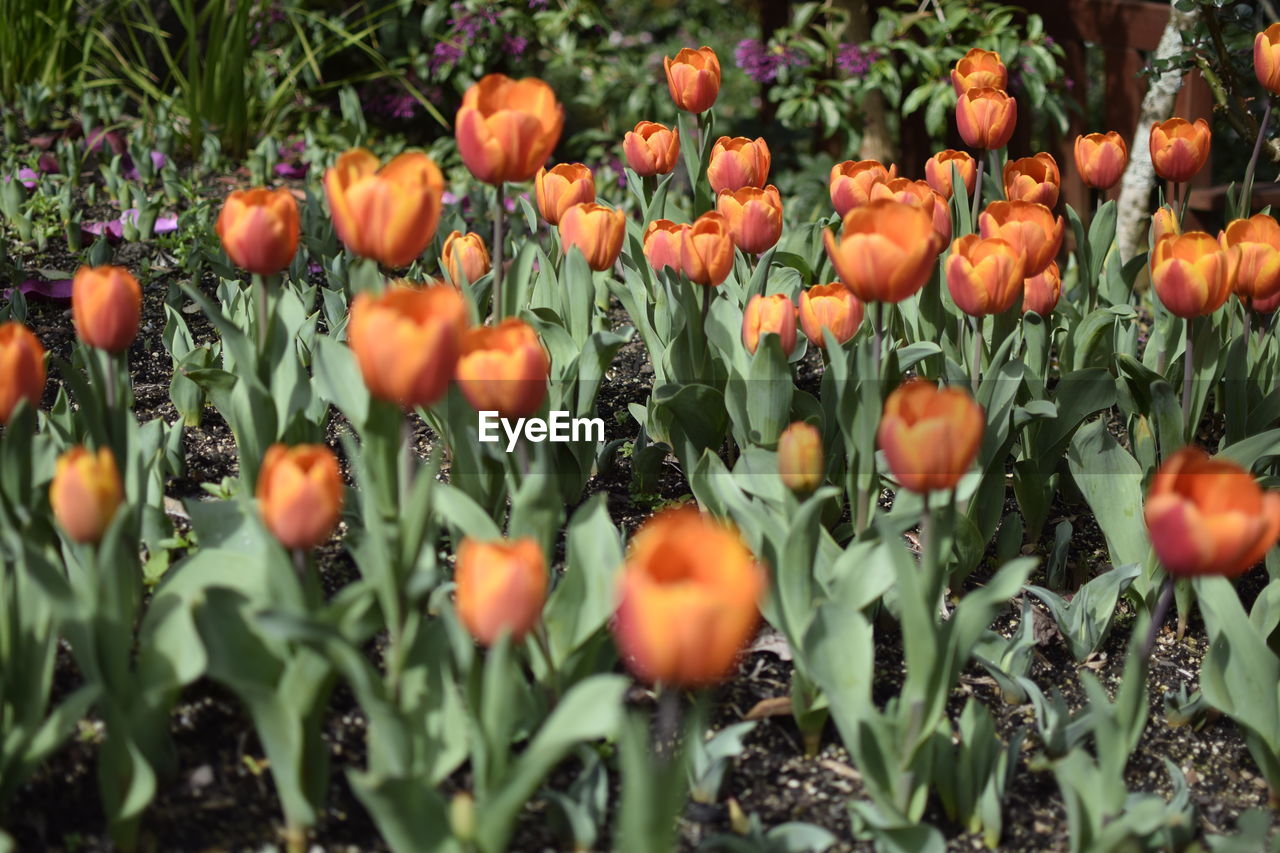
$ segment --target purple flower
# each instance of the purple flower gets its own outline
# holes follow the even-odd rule
[[[775,80],[780,69],[787,66],[801,67],[807,64],[805,57],[794,50],[776,44],[771,48],[756,40],[748,39],[739,42],[734,52],[736,64],[756,83],[770,83]]]
[[[533,10],[539,10],[547,8],[549,0],[529,0],[528,7]]]
[[[516,35],[507,35],[504,39],[504,44],[506,51],[515,57],[519,57],[523,55],[528,45],[528,39],[522,36]]]
[[[433,49],[429,67],[432,74],[437,74],[440,70],[454,66],[462,56],[463,52],[461,48],[449,42],[442,41],[437,43]]]
[[[858,44],[840,44],[836,59],[836,64],[845,74],[850,76],[864,74],[879,57],[874,51],[864,51]]]

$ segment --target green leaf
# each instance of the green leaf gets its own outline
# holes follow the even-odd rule
[[[1149,546],[1143,515],[1142,471],[1137,462],[1107,431],[1105,419],[1099,419],[1084,426],[1076,433],[1067,455],[1071,474],[1094,514],[1107,542],[1112,564],[1117,566],[1146,563]]]

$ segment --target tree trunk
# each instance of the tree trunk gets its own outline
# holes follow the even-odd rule
[[[857,159],[874,159],[888,164],[894,158],[894,147],[886,117],[886,105],[882,95],[874,91],[868,94],[862,103],[863,135]],[[845,31],[846,40],[853,43],[863,43],[869,39],[872,14],[870,0],[836,0],[835,5],[847,11],[850,16]]]

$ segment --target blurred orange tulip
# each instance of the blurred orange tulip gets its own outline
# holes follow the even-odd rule
[[[928,159],[925,166],[926,183],[946,200],[950,199],[953,191],[951,183],[953,166],[957,168],[965,185],[966,196],[971,196],[976,179],[976,162],[972,156],[966,152],[952,149],[946,149],[935,154]]]
[[[704,46],[695,50],[690,48],[681,49],[674,58],[664,57],[664,68],[671,97],[678,109],[692,113],[701,113],[711,108],[717,98],[721,82],[721,68],[716,54],[710,47]]]
[[[1210,575],[1237,577],[1261,561],[1280,535],[1280,493],[1262,490],[1252,475],[1238,464],[1225,459],[1210,458],[1202,449],[1188,445],[1167,458],[1154,475],[1147,496],[1144,514],[1153,547],[1167,573],[1176,578]]]
[[[473,283],[490,271],[491,259],[483,238],[480,234],[473,232],[465,234],[455,230],[448,235],[443,245],[440,261],[440,267],[446,278],[456,287],[461,287],[463,281]]]
[[[981,88],[1006,89],[1008,81],[1008,72],[998,53],[972,48],[957,63],[950,73],[955,93],[959,96],[972,89]]]
[[[830,230],[824,232],[824,245],[843,283],[864,302],[900,302],[920,290],[928,280],[934,269],[940,245],[930,214],[922,208],[890,199],[881,199],[856,208],[844,217],[839,238]]]
[[[952,231],[949,206],[946,199],[930,187],[926,181],[897,178],[872,186],[870,195],[872,201],[886,198],[920,207],[930,214],[933,229],[937,237],[939,246],[945,246],[950,242]]]
[[[1267,299],[1254,301],[1250,307],[1253,311],[1264,315],[1268,315],[1280,308],[1280,292]]]
[[[123,501],[123,486],[113,454],[107,447],[100,448],[96,454],[81,446],[74,446],[58,458],[49,494],[50,502],[55,518],[69,538],[76,542],[90,544],[99,542]]]
[[[1190,318],[1211,314],[1223,305],[1230,295],[1240,256],[1239,248],[1224,249],[1212,236],[1204,232],[1195,231],[1179,235],[1166,235],[1155,244],[1150,261],[1152,283],[1163,305],[1176,316]]]
[[[715,210],[701,215],[691,226],[685,226],[681,233],[681,268],[684,274],[691,282],[712,287],[720,285],[727,277],[733,266],[734,246],[728,220]]]
[[[1280,94],[1280,23],[1273,23],[1254,37],[1253,58],[1255,74],[1260,84],[1273,94]]]
[[[1059,267],[1055,261],[1037,275],[1024,279],[1022,313],[1032,311],[1044,318],[1050,316],[1058,303],[1061,292],[1061,281]]]
[[[580,163],[558,164],[551,169],[539,169],[535,178],[535,193],[539,212],[549,224],[558,225],[565,212],[575,204],[595,202],[596,194],[593,175],[589,168]]]
[[[1160,178],[1178,183],[1186,182],[1203,168],[1209,156],[1211,144],[1211,133],[1208,123],[1203,119],[1199,119],[1193,124],[1181,118],[1172,118],[1162,122],[1152,124],[1149,141],[1150,153],[1154,170]]]
[[[762,188],[767,184],[771,163],[771,154],[764,138],[758,138],[754,141],[744,137],[720,137],[713,146],[707,171],[707,176],[713,192],[717,194],[726,189],[731,191],[750,186]]]
[[[783,294],[774,294],[766,296],[755,294],[749,299],[744,312],[742,332],[743,343],[747,351],[754,355],[759,347],[761,337],[766,334],[778,335],[783,355],[788,356],[794,351],[797,340],[797,318],[795,304]]]
[[[288,189],[255,188],[233,191],[225,201],[215,225],[215,229],[230,260],[238,267],[259,275],[273,275],[288,267],[296,253],[300,234],[299,216],[296,200]]]
[[[634,130],[626,132],[623,143],[624,155],[628,166],[639,176],[646,177],[672,172],[678,159],[680,150],[679,130],[649,121],[641,121],[636,125]]]
[[[548,584],[547,571],[542,549],[533,537],[484,543],[467,536],[458,548],[454,575],[457,614],[469,633],[483,646],[493,646],[505,632],[517,643],[538,623],[546,596]]]
[[[1064,230],[1064,223],[1061,215],[1056,218],[1047,207],[1041,204],[1023,201],[999,201],[989,204],[979,217],[980,235],[985,238],[998,237],[1009,243],[1017,254],[1024,258],[1024,275],[1029,278],[1044,270],[1055,258],[1061,246]]]
[[[348,338],[366,385],[375,398],[408,408],[431,405],[444,394],[452,377],[468,315],[466,302],[456,289],[445,286],[410,287],[396,286],[377,296],[367,292],[358,293],[351,305]]]
[[[1061,182],[1060,172],[1056,161],[1050,153],[1042,152],[1032,157],[1024,158],[1007,162],[1004,168],[1003,177],[1006,199],[1011,200],[1019,200],[1040,203],[1051,209],[1058,200]]]
[[[890,470],[901,487],[920,494],[954,488],[973,462],[980,447],[985,425],[983,408],[964,391],[957,388],[940,389],[929,381],[917,378],[906,381],[887,397],[878,433],[878,443],[884,454]]]
[[[1105,190],[1114,186],[1119,182],[1128,163],[1128,155],[1127,146],[1120,134],[1114,131],[1104,133],[1093,133],[1077,136],[1074,147],[1074,153],[1077,169],[1083,182],[1089,187]]]
[[[806,493],[814,491],[823,481],[825,465],[821,435],[815,427],[805,422],[793,422],[779,436],[777,453],[779,474],[785,486],[793,492]]]
[[[337,235],[351,252],[391,268],[406,267],[422,253],[434,237],[440,218],[444,181],[440,170],[430,158],[419,152],[402,152],[380,168],[378,159],[366,149],[354,149],[343,153],[325,174],[324,185]]]
[[[646,228],[643,238],[643,248],[646,259],[655,271],[660,271],[664,268],[670,268],[678,271],[682,270],[682,248],[685,232],[690,226],[665,219],[660,219],[650,223]]]
[[[44,348],[36,337],[25,325],[12,321],[0,323],[0,424],[8,424],[20,400],[26,400],[31,407],[38,407],[45,388],[47,377]]]
[[[1162,206],[1153,214],[1150,239],[1152,246],[1166,235],[1178,235],[1182,233],[1177,216],[1169,206]]]
[[[314,548],[326,541],[339,521],[343,504],[343,486],[336,457],[326,445],[304,444],[290,447],[275,443],[266,451],[258,478],[256,493],[264,525],[285,548],[306,550]]]
[[[875,184],[889,181],[896,177],[896,166],[892,164],[887,168],[877,160],[850,161],[833,165],[830,173],[829,184],[829,193],[834,207],[839,216],[843,217],[851,210],[870,201],[870,193]]]
[[[1247,308],[1258,302],[1265,303],[1280,292],[1280,225],[1273,217],[1262,214],[1257,214],[1249,218],[1232,221],[1219,237],[1223,249],[1239,248],[1239,265],[1234,278],[1233,290]]]
[[[746,253],[759,255],[776,245],[782,233],[783,215],[781,199],[776,186],[770,185],[765,188],[745,187],[735,191],[723,190],[717,198],[717,211],[727,219],[734,243]]]
[[[507,318],[494,327],[482,326],[469,329],[462,339],[461,353],[457,363],[456,376],[460,391],[477,411],[497,411],[502,418],[515,419],[529,416],[537,412],[546,398],[550,361],[535,330],[521,319]]]
[[[567,255],[571,247],[577,247],[582,253],[591,269],[601,271],[611,268],[620,254],[626,231],[626,219],[623,211],[592,203],[581,203],[568,208],[560,222],[559,229],[563,252]]]
[[[999,238],[983,238],[975,234],[968,234],[953,242],[945,267],[948,289],[957,305],[966,314],[977,317],[1003,313],[1013,306],[1023,294],[1024,274],[1024,260],[1007,241]]]
[[[90,346],[113,353],[127,349],[137,337],[141,313],[142,299],[140,285],[130,272],[120,267],[105,265],[97,267],[82,266],[77,271],[72,282],[72,313],[79,338]]]
[[[559,140],[564,120],[564,109],[547,83],[534,77],[515,80],[501,74],[487,74],[466,91],[455,119],[455,135],[459,152],[465,165],[478,180],[492,185],[530,180],[544,164]]]
[[[864,306],[857,296],[840,282],[815,285],[800,293],[798,313],[800,325],[806,336],[813,345],[825,348],[824,328],[830,330],[833,337],[842,345],[855,335],[864,318]]]
[[[743,646],[751,639],[759,620],[758,602],[766,591],[766,576],[736,532],[687,507],[662,512],[645,523],[632,539],[620,582],[619,603],[613,627],[617,643],[629,668],[641,679],[674,687],[699,687],[715,683],[726,678]]]
[[[1012,135],[1017,121],[1017,104],[1015,99],[1002,90],[991,88],[974,88],[966,91],[958,97],[956,112],[957,129],[967,145],[974,148],[993,150],[1005,147]]]

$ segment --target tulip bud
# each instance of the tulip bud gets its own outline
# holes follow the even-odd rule
[[[1077,169],[1083,182],[1090,187],[1103,190],[1109,189],[1119,182],[1127,165],[1128,159],[1127,146],[1123,138],[1116,131],[1110,131],[1104,134],[1098,133],[1078,136],[1075,141],[1074,152]]]
[[[1007,241],[997,238],[982,238],[975,234],[969,234],[955,241],[946,262],[946,276],[948,289],[958,307],[968,315],[978,317],[1006,312],[1023,295],[1024,275],[1024,260]]]
[[[1236,247],[1226,250],[1209,234],[1197,231],[1178,235],[1166,235],[1155,244],[1150,261],[1152,282],[1161,303],[1177,317],[1188,318],[1209,315],[1222,306],[1230,295],[1240,256],[1240,249]]]
[[[1143,512],[1153,548],[1165,569],[1173,578],[1219,575],[1234,579],[1261,561],[1280,535],[1280,493],[1262,490],[1252,475],[1238,464],[1223,458],[1211,458],[1199,447],[1187,446],[1167,458],[1153,477]]]
[[[745,187],[735,191],[723,190],[717,198],[717,209],[727,220],[734,243],[746,253],[758,255],[773,247],[780,238],[782,230],[782,203],[777,188],[771,184],[764,189]]]
[[[620,581],[619,603],[612,630],[627,666],[641,679],[673,687],[701,687],[724,680],[743,646],[752,637],[759,620],[758,602],[766,590],[766,577],[736,531],[706,517],[690,506],[660,513],[645,523],[632,539]]]
[[[972,195],[976,178],[976,162],[972,156],[966,152],[952,149],[946,149],[930,157],[925,166],[926,183],[948,201],[953,193],[952,183],[952,166],[956,167],[965,185],[966,196]]]
[[[815,427],[805,422],[795,422],[782,431],[778,441],[778,462],[779,474],[785,486],[793,492],[806,493],[812,492],[822,483],[824,472],[824,459],[821,435]]]
[[[754,355],[764,334],[774,334],[778,336],[783,354],[789,356],[794,349],[797,341],[796,320],[796,309],[791,300],[782,294],[774,294],[767,296],[756,294],[749,299],[744,312],[742,332],[743,342],[747,351]]]
[[[623,143],[624,155],[628,165],[639,177],[647,177],[672,172],[679,157],[680,145],[678,129],[669,129],[664,125],[648,121],[640,121],[633,131],[626,132]]]
[[[876,184],[883,183],[896,178],[896,166],[891,164],[887,169],[878,161],[872,160],[854,161],[850,160],[833,166],[830,173],[829,184],[829,193],[834,207],[839,216],[843,217],[851,210],[867,203],[871,200],[871,191]]]
[[[1255,36],[1253,51],[1254,70],[1259,83],[1272,94],[1280,94],[1280,23],[1273,23]]]
[[[655,271],[660,271],[664,268],[670,268],[678,271],[682,269],[681,251],[685,233],[691,226],[675,223],[665,218],[650,223],[645,230],[643,238],[643,248],[646,259]]]
[[[80,266],[74,277],[72,285],[72,313],[78,335],[83,342],[92,347],[114,353],[127,349],[137,337],[140,319],[142,301],[140,285],[130,272],[120,267],[106,265],[98,267]]]
[[[1210,154],[1211,133],[1208,123],[1203,119],[1199,119],[1193,124],[1181,118],[1172,118],[1160,123],[1152,123],[1149,144],[1153,169],[1160,178],[1177,183],[1186,182],[1203,168]]]
[[[550,170],[543,168],[538,170],[535,179],[536,200],[540,214],[549,224],[558,225],[565,212],[575,204],[594,202],[596,197],[594,178],[589,168],[580,163],[558,164]]]
[[[463,282],[473,283],[490,271],[491,259],[483,238],[479,234],[472,232],[465,234],[455,230],[449,234],[444,243],[440,260],[440,266],[443,274],[456,287],[461,287]]]
[[[544,555],[536,540],[529,538],[483,543],[467,536],[458,548],[455,574],[457,614],[469,633],[482,645],[491,646],[505,633],[509,633],[513,641],[520,641],[539,621],[546,595],[548,582]]]
[[[744,137],[730,138],[726,136],[719,138],[713,146],[707,171],[707,176],[713,192],[717,194],[726,189],[731,191],[750,186],[762,188],[766,186],[771,164],[771,154],[763,137],[753,141]]]
[[[1033,157],[1023,158],[1006,163],[1003,174],[1005,193],[1007,200],[1019,200],[1040,203],[1051,209],[1058,200],[1061,182],[1059,169],[1053,156],[1045,152],[1040,152]]]
[[[461,354],[457,363],[456,376],[460,391],[477,411],[496,411],[505,419],[515,419],[530,416],[539,410],[546,397],[550,363],[535,330],[525,322],[516,318],[507,318],[494,327],[483,326],[469,329],[462,339]]]
[[[664,56],[664,68],[671,97],[678,109],[692,113],[701,113],[711,108],[717,98],[721,82],[721,70],[717,55],[710,47],[704,46],[696,50],[688,48],[681,49],[674,59]]]
[[[455,135],[459,152],[465,165],[478,180],[493,185],[530,180],[544,164],[560,138],[565,113],[551,88],[543,81],[533,77],[515,80],[501,74],[488,74],[466,90],[455,120]]]
[[[36,336],[24,325],[11,321],[0,324],[0,424],[8,424],[19,402],[26,399],[31,407],[37,407],[43,394],[47,378],[44,359],[45,351]]]
[[[714,210],[702,215],[690,226],[685,226],[681,236],[681,266],[685,276],[693,283],[714,287],[720,285],[727,277],[733,266],[734,248],[728,222],[723,215]]]
[[[1260,213],[1249,218],[1232,221],[1218,239],[1223,249],[1238,248],[1239,262],[1233,284],[1234,291],[1247,308],[1259,302],[1265,303],[1280,292],[1280,224],[1272,217]]]
[[[1015,99],[1002,90],[991,88],[972,88],[960,95],[957,102],[956,115],[958,131],[968,146],[988,150],[996,150],[1006,146],[1013,133],[1017,119],[1017,105]]]
[[[816,285],[800,293],[798,314],[801,327],[806,336],[813,345],[824,348],[826,344],[822,329],[828,329],[839,344],[847,343],[856,333],[864,318],[864,306],[855,294],[840,282]]]
[[[1061,281],[1059,268],[1055,261],[1037,275],[1024,279],[1022,313],[1032,311],[1043,317],[1050,317],[1058,302],[1061,292]]]
[[[100,541],[123,500],[123,486],[112,452],[104,447],[93,453],[81,446],[76,446],[61,455],[57,461],[54,478],[50,486],[50,502],[55,518],[69,538],[76,542],[90,544]]]
[[[343,488],[337,460],[332,451],[324,445],[306,444],[290,447],[275,443],[266,452],[258,478],[256,492],[260,512],[266,528],[285,548],[309,550],[328,540],[340,517],[343,503]]]
[[[945,246],[950,242],[952,231],[949,206],[944,198],[930,187],[925,181],[914,181],[904,178],[896,178],[884,183],[875,184],[871,189],[871,201],[887,198],[920,207],[930,214],[938,245]]]
[[[572,247],[577,247],[582,253],[591,269],[601,271],[611,268],[620,254],[626,230],[626,220],[623,211],[592,203],[575,204],[566,211],[559,225],[563,251],[566,255]]]
[[[1150,239],[1153,247],[1163,237],[1167,235],[1178,235],[1182,233],[1178,218],[1170,206],[1162,206],[1153,214]]]
[[[1061,216],[1055,218],[1050,210],[1044,205],[1025,201],[998,201],[990,204],[979,216],[979,231],[983,238],[998,237],[1009,243],[1017,254],[1023,257],[1025,262],[1024,275],[1030,277],[1045,269],[1055,258],[1061,246],[1064,230],[1064,223]]]
[[[838,238],[829,230],[824,232],[824,245],[843,283],[864,302],[899,302],[910,297],[921,289],[932,274],[940,245],[929,213],[922,208],[890,199],[880,199],[854,209],[844,217],[841,233]]]
[[[354,149],[343,153],[325,174],[324,183],[336,234],[351,252],[391,268],[406,267],[422,253],[434,237],[440,219],[444,182],[440,170],[430,158],[419,152],[401,153],[379,169],[379,159],[365,149]]]
[[[940,389],[930,382],[919,378],[909,380],[893,391],[886,401],[878,433],[878,442],[894,477],[902,487],[919,494],[954,488],[974,460],[980,447],[985,423],[983,408],[964,391],[957,388]]]
[[[456,289],[444,286],[417,287],[391,287],[378,296],[365,292],[357,294],[351,305],[348,340],[370,393],[376,398],[408,408],[431,405],[443,395],[453,374],[468,316],[466,302]]]
[[[972,48],[957,63],[951,72],[951,78],[957,97],[974,88],[989,88],[1002,90],[1008,87],[1008,72],[998,53],[986,51],[978,48]]]
[[[231,192],[224,203],[215,226],[225,252],[234,265],[257,275],[273,275],[288,267],[296,253],[300,234],[299,215],[296,200],[288,189],[255,188]]]

